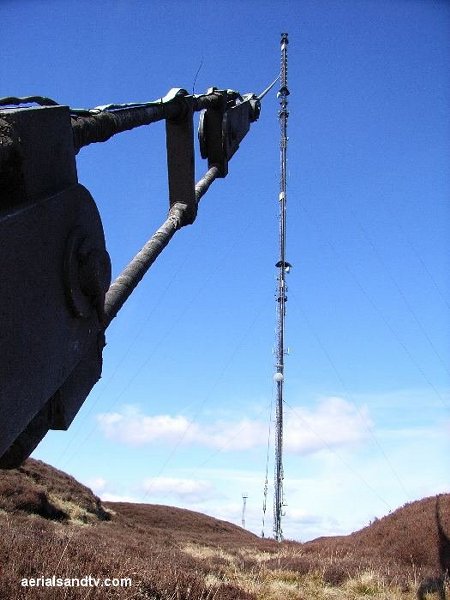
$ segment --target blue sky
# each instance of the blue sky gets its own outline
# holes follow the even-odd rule
[[[449,308],[450,77],[448,73],[450,3],[430,0],[365,0],[166,2],[3,1],[0,6],[3,36],[0,78],[4,95],[42,94],[74,107],[157,99],[173,87],[194,88],[197,94],[212,86],[259,92],[279,73],[279,33],[289,32],[288,260],[293,264],[288,292],[285,430],[285,537],[303,540],[349,532],[413,499],[449,490],[450,388]],[[241,523],[242,492],[248,493],[246,523],[253,532],[260,533],[268,435],[273,390],[279,158],[278,103],[274,92],[265,98],[261,116],[231,162],[228,178],[216,182],[202,201],[196,224],[179,232],[108,330],[103,374],[68,432],[50,432],[33,455],[76,476],[104,498],[173,504]],[[156,124],[83,149],[77,159],[79,179],[91,192],[100,210],[115,277],[165,218],[168,202],[163,124]],[[271,534],[273,446],[271,442],[266,536]],[[197,156],[198,176],[207,168]]]

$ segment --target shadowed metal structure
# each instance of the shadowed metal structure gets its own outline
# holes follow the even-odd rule
[[[37,96],[21,98],[11,97],[0,99],[0,279],[1,283],[0,338],[0,468],[16,468],[28,457],[49,429],[67,429],[101,374],[106,329],[155,260],[179,229],[194,222],[199,202],[214,180],[227,176],[229,162],[260,112],[262,99],[270,87],[261,94],[240,95],[237,91],[211,88],[203,95],[190,95],[184,89],[172,89],[163,99],[139,104],[112,104],[89,110],[72,109],[47,98]],[[112,284],[110,259],[106,247],[101,219],[92,196],[78,181],[75,156],[83,146],[110,139],[115,134],[161,120],[165,120],[169,192],[169,212],[166,220]],[[202,110],[198,134],[202,157],[208,160],[207,172],[195,185],[193,114]]]
[[[286,276],[292,266],[286,260],[286,182],[287,136],[288,104],[287,97],[289,93],[287,85],[287,56],[288,34],[284,32],[281,36],[281,59],[280,88],[278,95],[280,106],[279,112],[280,134],[280,182],[279,205],[279,260],[275,266],[278,270],[277,285],[277,326],[276,361],[274,378],[276,386],[276,428],[275,451],[274,502],[274,522],[273,526],[275,539],[280,542],[283,538],[282,519],[284,502],[283,485],[283,403],[284,379],[284,358],[286,353],[285,342],[285,322],[287,295]]]

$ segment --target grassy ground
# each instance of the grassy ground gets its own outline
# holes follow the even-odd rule
[[[366,598],[372,598],[382,600],[412,600],[416,598],[415,591],[417,583],[412,577],[410,581],[405,581],[401,586],[386,582],[376,571],[362,568],[359,572],[347,577],[343,574],[338,582],[329,580],[335,559],[331,556],[324,560],[323,564],[305,573],[274,566],[278,561],[281,566],[287,559],[303,559],[302,551],[291,545],[286,547],[282,545],[277,552],[254,551],[243,548],[234,556],[220,548],[213,548],[191,544],[184,546],[183,551],[206,562],[215,559],[221,563],[220,575],[213,573],[206,576],[206,582],[212,586],[225,582],[239,588],[252,595],[259,600],[314,600],[326,600],[330,599],[355,600]],[[253,563],[249,569],[249,562]]]
[[[7,600],[62,598],[72,599],[179,600],[323,600],[331,599],[358,600],[368,598],[388,600],[414,600],[418,583],[426,575],[438,573],[446,556],[436,519],[436,498],[427,499],[407,506],[351,536],[324,538],[305,544],[264,540],[234,525],[193,512],[169,507],[120,503],[101,503],[90,490],[66,475],[36,461],[29,461],[22,469],[0,473],[0,598]],[[79,578],[89,575],[99,578],[131,578],[131,587],[25,588],[20,585],[23,578],[53,576],[64,579]],[[446,495],[439,498],[441,529],[450,530],[450,496]]]

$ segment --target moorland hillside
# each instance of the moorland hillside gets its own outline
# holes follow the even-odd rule
[[[280,598],[296,600],[337,598],[353,600],[366,597],[395,600],[413,600],[417,586],[423,577],[437,575],[448,566],[450,547],[450,494],[423,499],[406,505],[352,535],[321,538],[305,543],[287,541],[279,544],[269,539],[261,539],[236,525],[185,509],[157,505],[103,502],[74,478],[42,462],[30,459],[19,469],[0,471],[0,598],[19,600],[23,598],[114,598],[142,600],[276,600]],[[55,590],[36,585],[32,590],[21,585],[23,578],[39,578],[58,577],[62,580],[81,579],[89,574],[99,579],[130,580],[128,587],[73,587]]]

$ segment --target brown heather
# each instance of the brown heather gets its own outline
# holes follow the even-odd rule
[[[29,459],[21,469],[0,472],[0,599],[10,600],[60,598],[70,599],[177,600],[322,600],[330,599],[355,600],[366,598],[389,600],[413,600],[418,583],[425,576],[438,574],[449,567],[450,494],[439,496],[439,522],[436,517],[436,497],[408,504],[391,514],[348,536],[321,538],[308,543],[286,542],[278,544],[271,540],[264,540],[234,525],[192,511],[156,505],[120,503],[102,503],[90,490],[67,475],[41,462]],[[20,584],[22,578],[52,577],[79,578],[89,575],[98,578],[131,578],[133,586],[125,588],[23,588]]]

